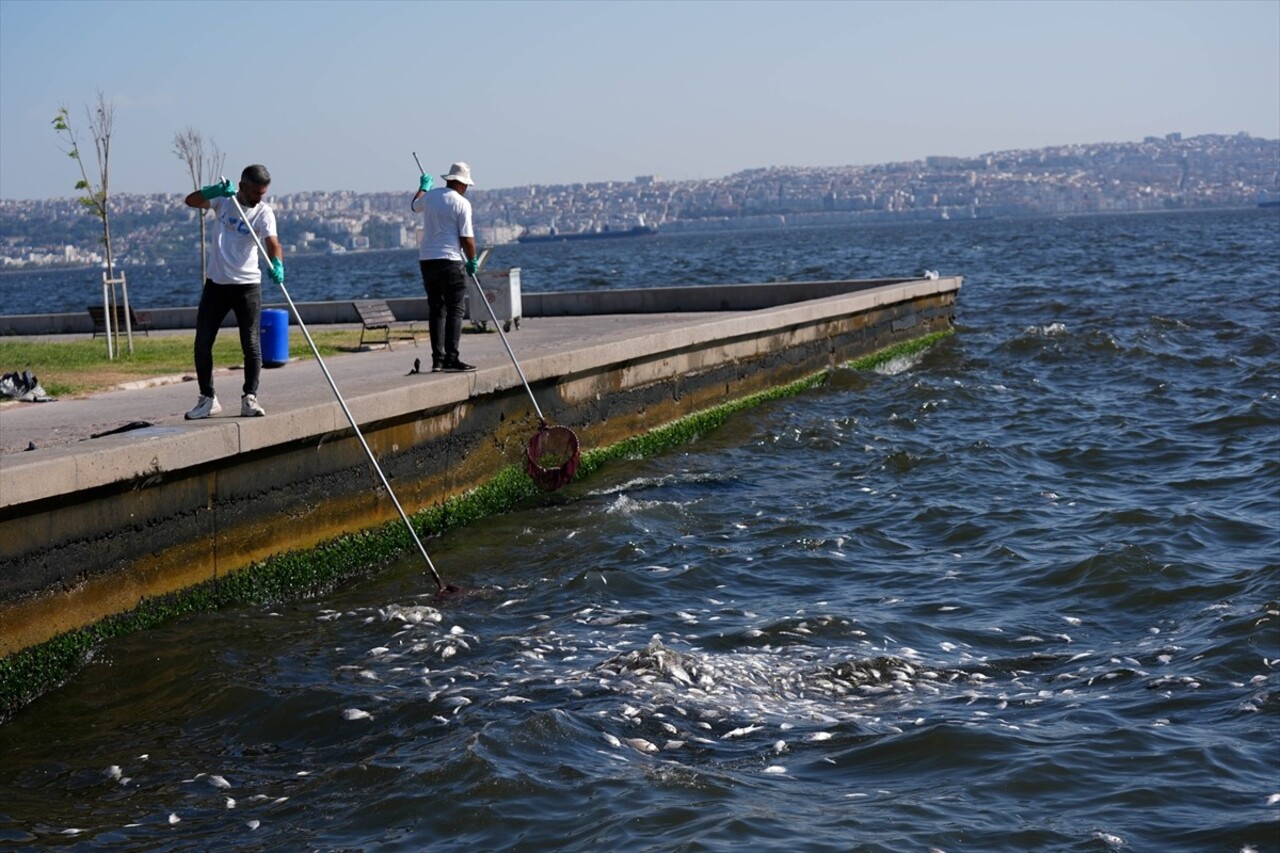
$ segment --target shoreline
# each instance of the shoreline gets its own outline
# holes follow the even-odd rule
[[[679,220],[659,226],[657,232],[643,237],[670,237],[730,233],[765,232],[850,227],[879,227],[903,224],[941,224],[970,222],[1051,220],[1132,215],[1156,215],[1251,211],[1273,211],[1274,207],[1247,204],[1241,205],[1142,210],[1118,210],[1079,212],[1012,214],[1006,213],[970,216],[953,215],[943,218],[943,208],[929,208],[899,213],[872,211],[807,212],[760,214],[759,219],[781,219],[776,224],[760,221],[742,222],[756,217],[729,217],[713,220]],[[0,266],[0,277],[19,274],[89,271],[102,271],[101,265],[30,265],[15,270]],[[417,250],[416,246],[361,249],[348,249],[342,252],[290,252],[290,258],[360,256]],[[166,267],[181,269],[185,261],[166,259],[165,263],[119,264],[116,269],[144,268],[150,270]],[[564,242],[597,242],[590,240],[553,240],[522,243],[518,240],[492,244],[492,247],[549,244],[555,245]],[[806,220],[824,216],[840,221],[787,221],[789,217],[802,217]],[[614,243],[618,238],[604,242]]]

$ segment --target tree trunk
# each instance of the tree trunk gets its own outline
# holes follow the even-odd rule
[[[114,261],[111,249],[111,242],[109,222],[106,205],[104,200],[102,219],[104,234],[104,253],[107,266],[107,276],[110,281],[109,290],[109,299],[110,305],[104,307],[108,312],[113,321],[111,331],[115,338],[115,353],[120,354],[119,338],[120,334],[119,323],[121,316],[116,298],[116,290],[114,270]],[[133,354],[134,350],[130,322],[126,309],[123,321],[126,325],[126,337],[129,354]]]

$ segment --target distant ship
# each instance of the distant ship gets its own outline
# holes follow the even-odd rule
[[[1258,194],[1257,206],[1260,208],[1280,208],[1280,198],[1273,198],[1268,191],[1264,190]]]
[[[626,238],[642,237],[655,235],[659,232],[657,227],[640,224],[627,229],[612,229],[607,225],[598,230],[575,232],[560,232],[553,228],[548,234],[530,234],[526,232],[517,238],[518,243],[533,243]]]

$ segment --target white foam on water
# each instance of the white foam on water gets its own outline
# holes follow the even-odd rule
[[[606,496],[652,488],[659,488],[684,484],[713,484],[723,482],[732,478],[715,473],[683,472],[654,477],[637,477],[624,482],[603,488],[590,490],[587,494],[592,497]]]
[[[615,515],[630,516],[648,509],[669,504],[670,502],[651,500],[638,500],[625,494],[619,494],[610,504],[605,507],[605,514]]]
[[[918,366],[923,357],[923,353],[915,353],[909,355],[897,356],[879,364],[873,369],[875,373],[888,376],[894,376],[905,373]]]

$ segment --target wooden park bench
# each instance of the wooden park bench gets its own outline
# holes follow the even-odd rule
[[[106,334],[106,309],[102,306],[87,306],[93,325],[93,337]],[[149,336],[149,330],[151,326],[151,319],[148,312],[136,313],[131,306],[128,312],[131,331],[139,331]],[[124,313],[119,305],[116,305],[114,327],[119,333],[125,330]]]
[[[389,349],[393,349],[391,341],[394,333],[399,339],[411,338],[418,347],[416,328],[414,322],[397,320],[386,301],[378,298],[368,300],[357,300],[352,303],[362,324],[360,347],[364,346],[365,334],[372,331],[384,331],[384,342]]]

